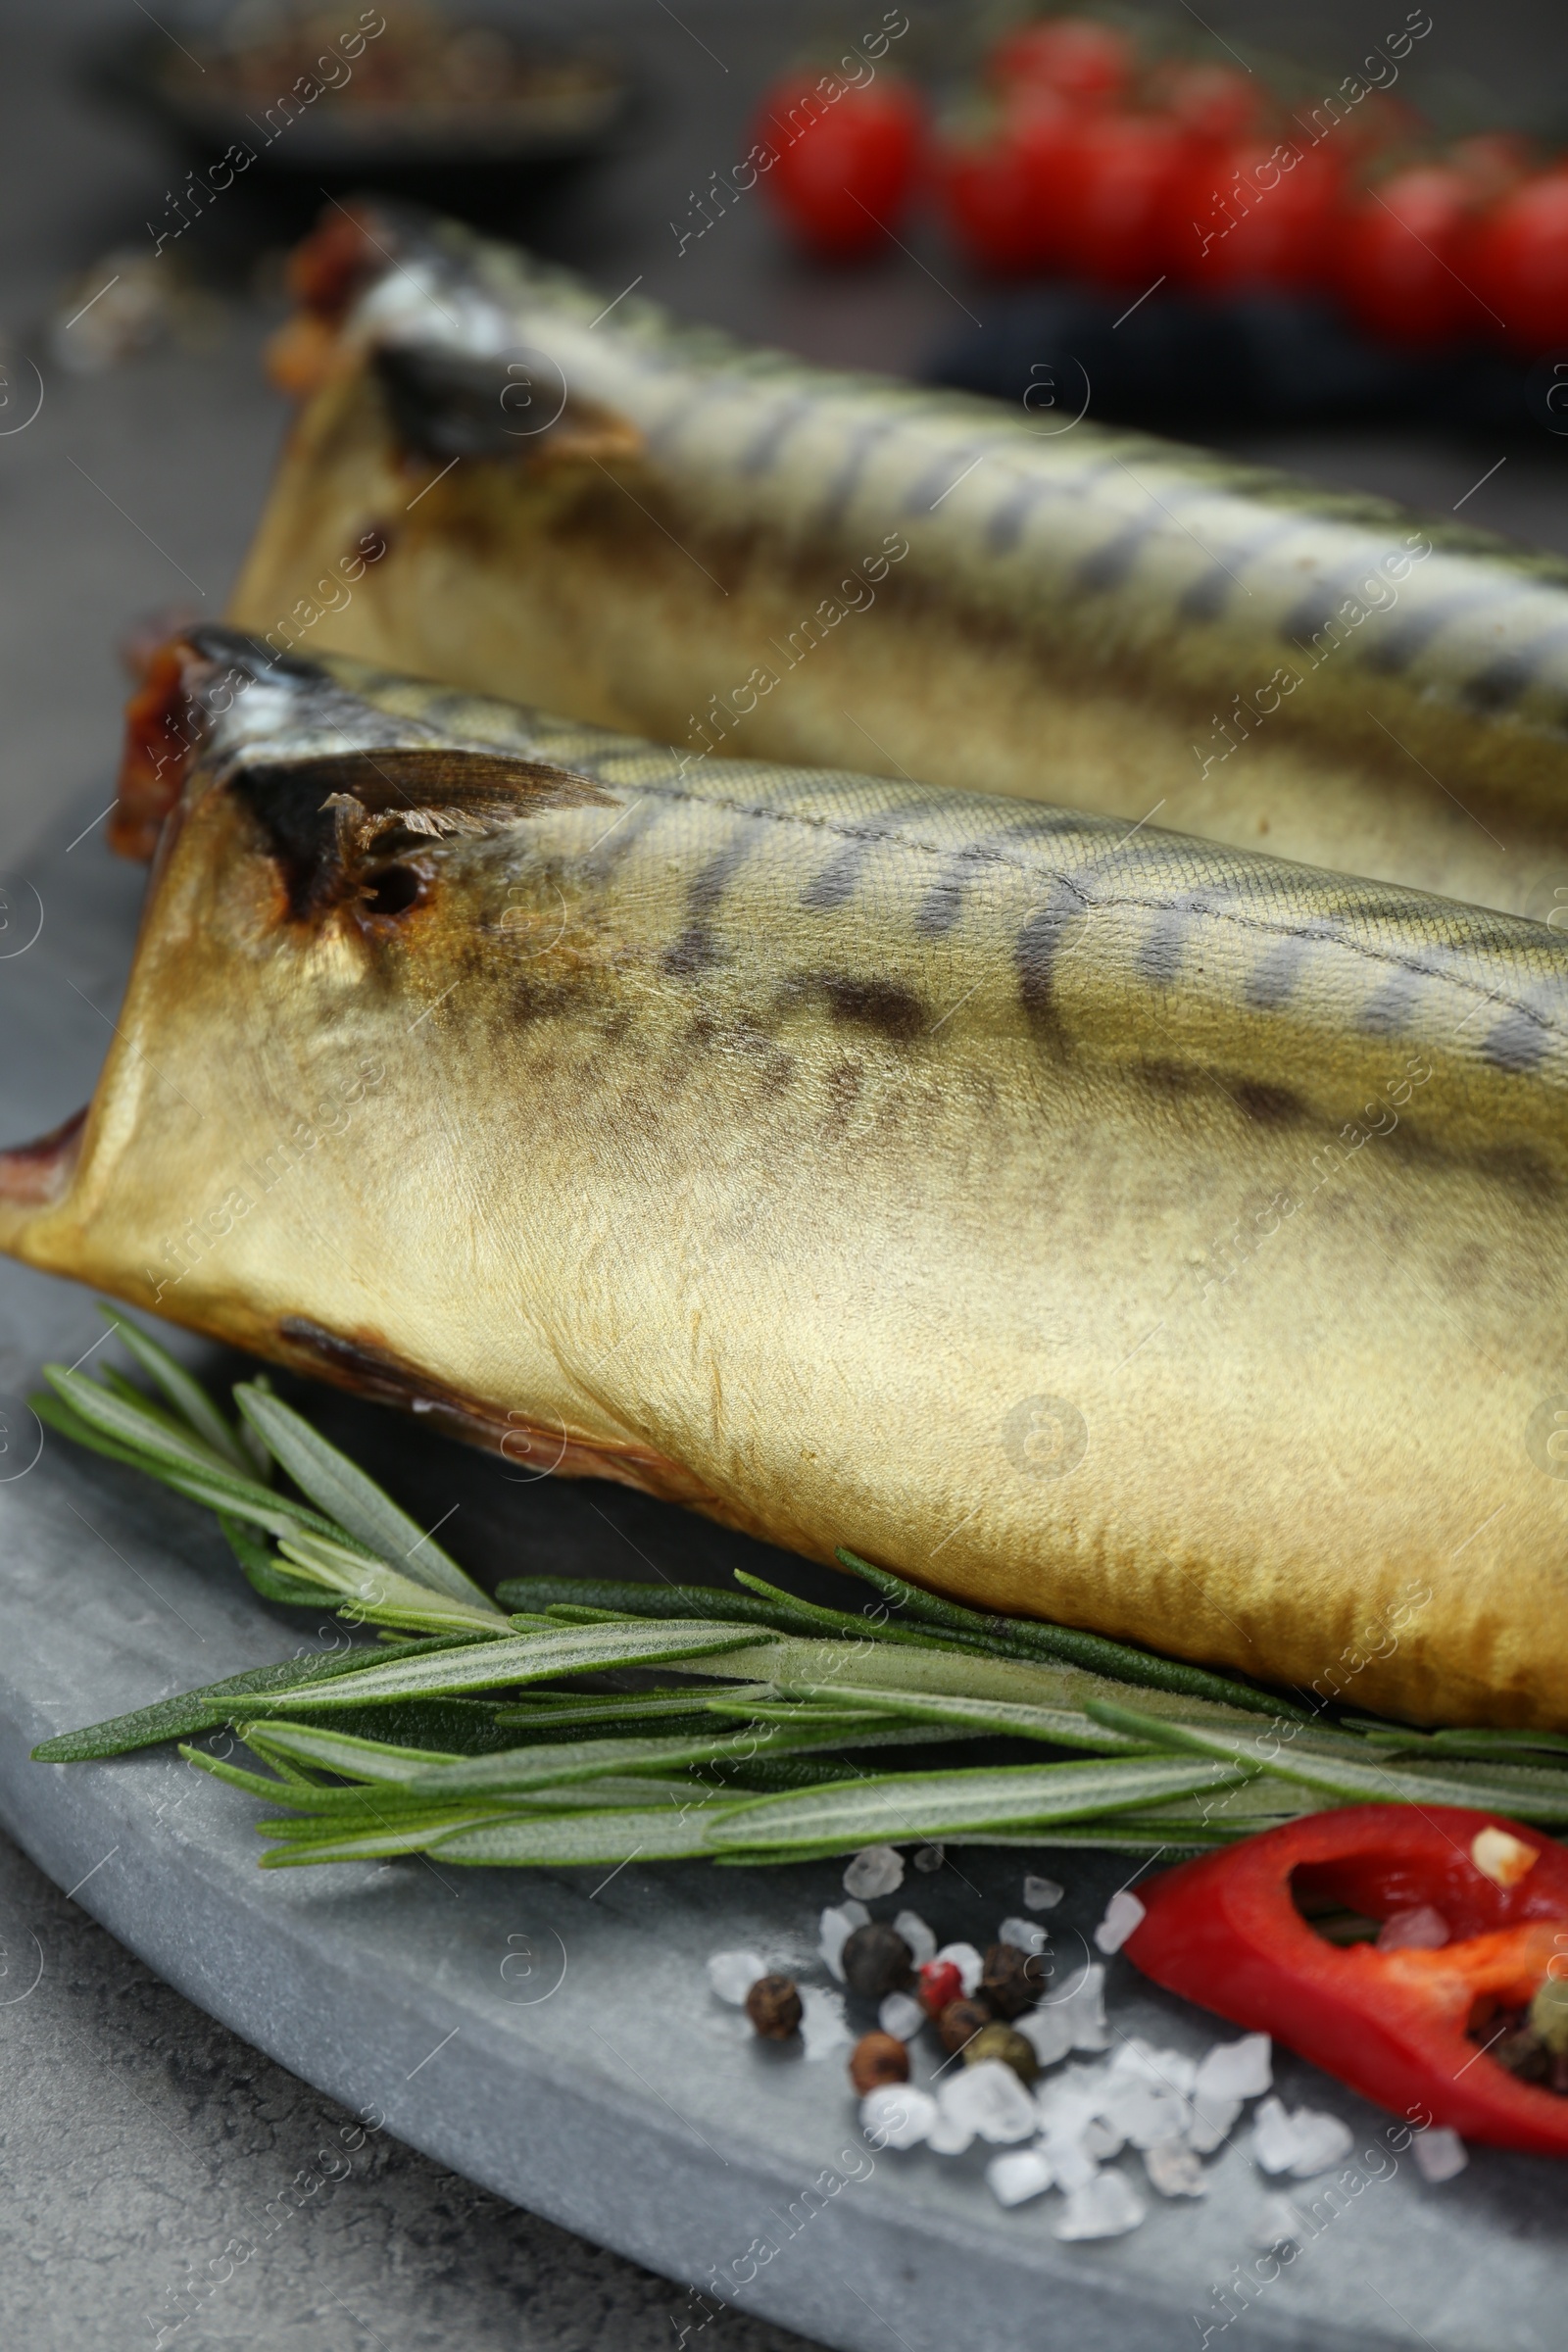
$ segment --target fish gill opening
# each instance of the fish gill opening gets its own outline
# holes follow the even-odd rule
[[[375,918],[393,921],[427,899],[436,877],[429,854],[443,839],[485,836],[550,808],[614,804],[614,796],[585,776],[525,759],[451,746],[434,745],[243,761],[226,780],[250,810],[283,878],[290,919],[313,923],[337,904],[357,903]]]

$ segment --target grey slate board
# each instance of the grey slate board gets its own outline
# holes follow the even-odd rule
[[[1049,2232],[1054,2198],[1004,2213],[982,2182],[983,2149],[956,2161],[866,2150],[837,2054],[819,2061],[759,2048],[705,1988],[705,1956],[732,1944],[804,1965],[841,1875],[830,1863],[758,1873],[686,1866],[605,1874],[472,1872],[416,1862],[262,1876],[251,1820],[260,1809],[161,1751],[109,1766],[35,1767],[25,1757],[36,1739],[315,1642],[315,1624],[257,1601],[203,1515],[51,1439],[31,1468],[32,1431],[18,1396],[46,1355],[79,1356],[100,1330],[86,1297],[9,1265],[0,1270],[0,1392],[9,1451],[0,1461],[0,1819],[46,1873],[175,1987],[303,2079],[480,2184],[664,2273],[850,2352],[1003,2352],[1048,2344],[1087,2352],[1150,2352],[1226,2335],[1224,2300],[1266,2187],[1239,2140],[1216,2161],[1206,2201],[1153,2206],[1143,2229],[1109,2244],[1060,2245]],[[1559,2169],[1480,2149],[1460,2180],[1434,2189],[1387,2152],[1388,2120],[1282,2053],[1283,2094],[1341,2113],[1358,2134],[1333,2216],[1234,2324],[1257,2344],[1336,2352],[1426,2342],[1437,2352],[1543,2352],[1558,2343],[1568,2262]],[[538,1569],[720,1576],[749,1547],[677,1512],[605,1488],[509,1485],[504,1469],[383,1414],[320,1396],[321,1415],[430,1520],[458,1500],[448,1539],[466,1563],[490,1576]],[[0,966],[5,1141],[51,1125],[90,1090],[141,886],[93,851],[91,862],[46,858],[35,878],[46,919],[37,943]],[[986,1940],[1017,1902],[1027,1855],[968,1849],[875,1907],[883,1915],[912,1900],[940,1936]],[[1109,2004],[1117,2028],[1200,2051],[1219,2029],[1114,1964]],[[1041,1852],[1069,1888],[1057,1943],[1068,1964],[1127,1868],[1119,1857]],[[695,2296],[682,2310],[695,2342],[713,2308]]]

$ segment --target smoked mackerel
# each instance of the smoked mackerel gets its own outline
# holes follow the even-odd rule
[[[230,619],[277,651],[338,652],[657,737],[699,759],[741,755],[863,770],[1079,807],[1484,904],[1568,923],[1568,562],[1363,496],[1334,494],[1257,467],[1071,417],[1082,401],[1070,369],[1027,410],[871,376],[833,373],[671,318],[633,292],[618,300],[467,230],[380,205],[334,212],[295,264],[306,307],[282,340],[281,373],[315,392],[298,422],[230,608]]]
[[[271,662],[249,639],[206,628],[166,662],[162,740],[187,746],[115,1043],[85,1119],[0,1158],[0,1247],[277,1361],[411,1406],[532,1470],[617,1477],[822,1561],[842,1544],[938,1591],[1096,1630],[1416,1720],[1568,1726],[1568,946],[1545,926],[1095,814],[837,771],[707,760],[331,658]]]

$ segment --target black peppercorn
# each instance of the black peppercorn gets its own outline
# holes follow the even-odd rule
[[[952,2002],[941,2012],[936,2022],[938,2034],[944,2047],[950,2054],[957,2052],[979,2033],[995,2021],[993,2012],[985,2001],[967,1996]]]
[[[912,1981],[913,1957],[909,1944],[891,1927],[874,1921],[855,1930],[844,1942],[841,1955],[845,1978],[852,1989],[868,1998],[879,2000],[892,1991],[905,1989]]]
[[[757,2034],[763,2038],[785,2041],[799,2031],[804,2007],[794,1981],[783,1974],[767,1974],[757,1980],[746,1994],[745,2010]]]
[[[980,1989],[996,2014],[1003,2019],[1013,2019],[1035,2004],[1045,1989],[1050,1969],[1045,1953],[1028,1954],[1015,1944],[998,1941],[986,1951]]]

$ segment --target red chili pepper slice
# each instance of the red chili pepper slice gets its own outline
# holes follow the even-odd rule
[[[1526,2008],[1548,1977],[1568,1977],[1568,1852],[1531,1829],[1468,1808],[1369,1806],[1316,1814],[1169,1870],[1136,1889],[1147,1913],[1122,1948],[1155,1982],[1240,2026],[1268,2033],[1375,2103],[1407,2115],[1425,2107],[1432,2120],[1476,2140],[1540,2153],[1568,2155],[1568,2097],[1515,2078],[1484,2049],[1490,2020],[1499,2011]],[[1444,1916],[1451,1940],[1440,1948],[1380,1950],[1367,1943],[1341,1949],[1317,1932],[1302,1913],[1338,1904],[1377,1921],[1429,1904]],[[1471,1858],[1474,1840],[1486,1831],[1502,1831],[1536,1855],[1510,1886],[1497,1885]]]

